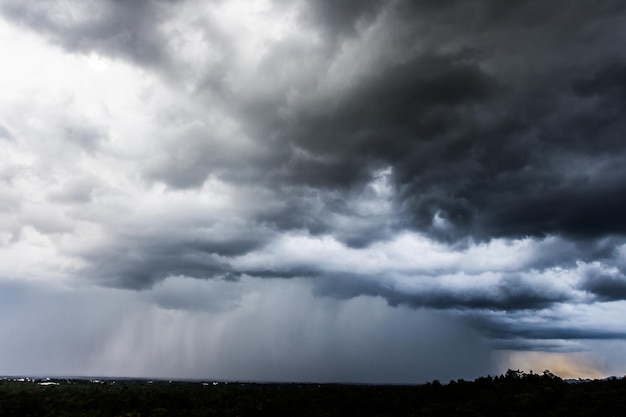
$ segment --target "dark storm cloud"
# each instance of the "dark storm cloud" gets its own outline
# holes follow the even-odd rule
[[[311,235],[326,235],[331,234],[349,246],[357,248],[364,247],[374,241],[379,241],[391,238],[394,232],[402,229],[405,225],[401,219],[382,209],[380,213],[359,212],[357,205],[361,202],[370,202],[377,203],[385,198],[380,196],[370,187],[358,192],[351,192],[347,190],[340,192],[322,190],[311,187],[299,187],[291,185],[278,189],[274,197],[281,204],[271,209],[261,212],[257,216],[257,221],[270,227],[280,230],[306,229]]]
[[[565,74],[556,70],[541,74],[524,74],[524,79],[507,79],[495,69],[491,76],[479,69],[480,56],[440,59],[434,69],[432,78],[428,78],[428,60],[418,57],[401,69],[391,67],[380,74],[379,82],[365,83],[345,105],[331,108],[326,117],[312,117],[310,123],[300,121],[292,140],[314,154],[335,156],[328,168],[343,165],[350,174],[341,176],[342,181],[353,182],[355,160],[360,162],[363,171],[368,164],[385,163],[394,167],[394,179],[399,190],[399,197],[415,227],[438,237],[451,238],[469,235],[483,239],[498,236],[512,237],[562,234],[573,237],[598,237],[626,231],[623,213],[626,178],[623,167],[624,151],[618,140],[626,131],[619,98],[620,85],[595,89],[597,77],[610,80],[599,85],[622,82],[612,63],[609,77],[602,74],[607,70],[587,73],[585,62],[576,64],[577,56],[562,56],[563,61],[575,67]],[[453,226],[448,231],[441,231],[431,226],[436,214]],[[583,85],[595,92],[576,93]],[[481,121],[487,113],[491,121]],[[336,180],[332,185],[344,185]]]
[[[594,96],[599,100],[615,106],[616,111],[623,109],[626,104],[626,63],[617,61],[607,63],[596,71],[592,76],[574,81],[573,86],[574,92],[579,95],[585,97]],[[613,113],[606,115],[600,115],[610,124],[618,115]]]
[[[591,267],[586,270],[581,283],[581,288],[598,297],[599,300],[605,301],[626,300],[626,277],[623,272],[615,268],[608,270],[595,267]]]
[[[339,298],[351,298],[363,295],[382,297],[392,306],[404,305],[414,309],[469,310],[511,311],[522,310],[534,310],[548,308],[556,303],[569,301],[571,296],[563,291],[550,288],[540,288],[535,284],[528,282],[517,276],[511,275],[502,277],[497,284],[492,286],[488,289],[482,288],[467,289],[446,287],[432,288],[425,287],[415,290],[406,290],[398,289],[386,282],[374,281],[367,277],[351,276],[323,276],[317,277],[314,289],[316,294]]]
[[[579,339],[626,339],[626,332],[622,331],[614,331],[603,329],[592,329],[573,327],[560,328],[541,329],[526,329],[520,332],[520,336],[533,339],[560,339],[564,340]]]
[[[494,346],[500,349],[557,351],[576,351],[581,347],[563,342],[567,341],[604,340],[622,340],[626,338],[626,332],[612,328],[600,328],[589,325],[574,325],[560,321],[556,319],[536,322],[519,317],[504,318],[500,316],[474,314],[465,317],[465,322],[478,329],[493,342]]]
[[[387,60],[375,64],[354,86],[311,104],[289,109],[289,118],[278,116],[275,106],[288,106],[284,89],[253,99],[231,93],[222,96],[228,108],[249,119],[241,127],[259,143],[270,145],[277,153],[250,162],[243,177],[240,168],[219,167],[219,176],[230,178],[237,174],[242,182],[263,179],[323,189],[346,189],[363,186],[376,169],[391,166],[401,213],[416,229],[441,239],[543,236],[557,233],[579,239],[626,233],[623,215],[626,172],[621,163],[625,155],[619,139],[626,133],[623,111],[626,54],[611,45],[620,44],[626,30],[613,22],[625,9],[614,1],[588,2],[556,2],[518,1],[505,4],[486,0],[468,4],[464,2],[314,2],[301,9],[301,24],[320,28],[345,42],[359,38],[356,21],[362,22],[363,30],[378,22],[381,34],[395,41]],[[76,22],[55,19],[46,7],[10,2],[3,7],[5,15],[29,25],[71,50],[95,50],[126,57],[145,66],[164,64],[174,59],[157,27],[167,15],[168,3],[154,1],[137,3],[99,2],[99,15]],[[216,150],[204,145],[192,147],[199,150],[150,168],[153,176],[175,187],[198,187],[215,167]],[[286,50],[276,59],[260,72],[277,71],[289,56]],[[321,71],[339,55],[337,51],[318,55]],[[285,221],[284,227],[316,228],[320,225]],[[287,143],[309,156],[301,158],[285,152]],[[450,225],[445,229],[432,226],[436,215]],[[308,210],[300,205],[301,215],[295,217],[307,218]],[[297,198],[297,194],[283,193],[281,199]],[[325,80],[322,71],[314,79]],[[297,51],[304,47],[295,45],[290,49]]]
[[[318,186],[336,186],[355,182],[360,178],[367,178],[370,166],[389,164],[395,166],[409,156],[415,158],[412,162],[421,167],[429,163],[428,156],[435,156],[431,148],[438,148],[445,144],[437,144],[436,139],[446,140],[446,134],[464,122],[463,108],[489,98],[497,89],[496,83],[474,65],[463,63],[463,57],[440,57],[426,56],[395,66],[368,80],[347,95],[335,106],[308,109],[300,114],[289,137],[299,146],[316,155],[328,156],[329,160],[325,168],[332,172],[338,169],[346,171],[339,175],[316,177],[295,174],[295,180],[309,181]],[[422,151],[427,155],[410,155]]]
[[[340,35],[354,35],[355,27],[359,20],[371,20],[385,3],[383,0],[366,0],[362,1],[354,0],[342,0],[338,1],[322,0],[323,1],[309,2],[306,6],[305,12],[302,15],[302,20],[311,19],[313,24],[319,25],[325,28],[327,33],[334,37]]]
[[[120,288],[137,289],[151,288],[154,284],[161,281],[170,276],[180,275],[206,279],[222,277],[230,272],[230,268],[219,262],[206,257],[199,259],[190,252],[167,246],[161,249],[151,250],[142,247],[142,252],[134,255],[121,253],[105,254],[101,253],[93,259],[85,256],[86,260],[91,261],[91,265],[84,271],[95,278],[102,285]]]
[[[263,245],[267,237],[257,234],[250,233],[246,236],[234,236],[229,239],[225,236],[205,237],[194,236],[194,231],[186,230],[175,233],[161,233],[156,235],[140,237],[118,236],[114,247],[101,247],[81,251],[81,256],[90,264],[84,271],[102,285],[110,287],[137,289],[151,288],[155,284],[171,276],[184,276],[204,279],[215,278],[231,279],[239,274],[226,261],[227,257],[243,254]]]
[[[293,108],[290,118],[270,123],[295,149],[302,149],[304,157],[296,155],[277,174],[280,181],[319,189],[344,190],[362,186],[379,167],[392,166],[397,203],[403,217],[416,229],[440,239],[511,237],[562,235],[575,240],[595,239],[626,232],[623,216],[626,172],[622,162],[626,156],[620,139],[626,132],[622,114],[625,53],[613,47],[626,37],[623,28],[613,21],[624,9],[613,2],[544,5],[530,0],[504,4],[486,1],[469,6],[460,2],[433,3],[429,2],[397,3],[371,9],[380,16],[387,13],[385,35],[399,40],[393,60],[379,62],[353,86],[312,105]],[[262,137],[270,134],[265,125],[251,124]],[[320,224],[294,223],[314,231]],[[448,225],[440,228],[432,223],[437,216]],[[354,7],[350,20],[358,19],[362,12]],[[393,24],[405,25],[403,31],[394,32]],[[307,218],[306,208],[295,218]],[[291,228],[294,222],[286,222],[281,227]],[[419,37],[424,31],[432,37]],[[284,194],[285,201],[295,194]],[[407,7],[415,13],[403,13]]]
[[[473,293],[456,293],[447,289],[439,291],[433,294],[415,295],[416,296],[400,294],[389,296],[390,305],[406,304],[414,308],[427,307],[441,309],[482,309],[503,311],[528,310],[547,308],[557,302],[567,301],[569,297],[565,294],[545,294],[531,287],[518,286],[506,281],[496,287],[494,291],[485,292],[484,289],[473,291]]]

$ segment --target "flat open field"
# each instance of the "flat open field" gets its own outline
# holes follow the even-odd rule
[[[438,381],[422,385],[406,386],[346,385],[336,384],[266,384],[248,383],[152,381],[142,380],[29,379],[7,378],[0,380],[0,416],[223,416],[448,416],[599,416],[626,415],[626,379],[599,380],[581,383],[568,383],[550,374],[538,375],[510,371],[504,376],[479,378],[471,382],[460,380],[441,385]]]

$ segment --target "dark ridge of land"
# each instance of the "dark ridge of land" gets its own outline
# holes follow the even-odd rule
[[[58,379],[8,378],[0,379],[0,417],[48,416],[142,417],[159,416],[424,416],[601,416],[626,415],[626,379],[613,378],[579,383],[569,383],[547,371],[542,374],[531,374],[510,370],[505,375],[482,377],[472,381],[456,380],[444,385],[437,381],[415,386],[320,384],[280,384],[197,382],[119,379]]]

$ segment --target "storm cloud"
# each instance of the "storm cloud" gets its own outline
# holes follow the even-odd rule
[[[625,6],[615,1],[430,1],[178,1],[44,1],[33,3],[7,0],[0,3],[3,65],[0,72],[0,276],[8,295],[22,291],[35,301],[43,291],[82,310],[82,300],[101,294],[113,303],[119,297],[130,320],[115,330],[109,309],[84,319],[103,323],[96,343],[114,350],[104,352],[87,343],[81,373],[94,369],[86,358],[109,356],[111,369],[125,369],[120,351],[135,343],[145,352],[149,340],[163,343],[163,355],[172,355],[188,339],[194,360],[165,370],[149,359],[132,371],[142,375],[194,375],[197,368],[224,378],[395,381],[423,380],[426,375],[452,375],[455,366],[464,374],[495,370],[489,350],[580,352],[596,350],[602,341],[622,342],[625,334],[618,324],[626,299],[626,147],[626,51]],[[453,365],[429,355],[457,331],[472,341],[479,366]],[[424,359],[439,364],[415,379],[401,372],[400,362],[388,361],[384,337],[399,341],[397,357],[421,367],[408,353],[413,345]],[[133,340],[133,328],[163,315],[177,316],[167,338],[148,332],[143,340]],[[308,326],[293,297],[317,315],[304,344],[280,344],[282,328],[288,333]],[[417,334],[440,325],[442,337],[431,344],[402,336],[402,327]],[[196,349],[210,343],[234,371],[218,366]],[[315,373],[323,351],[333,352],[337,372]],[[394,323],[392,334],[384,335],[386,324],[366,316],[370,308]],[[258,336],[261,327],[270,335],[257,351],[248,346]],[[195,336],[209,315],[211,340]],[[273,355],[272,366],[255,368],[256,360]],[[372,372],[361,369],[366,360],[382,364]],[[348,326],[357,329],[353,339],[339,337]],[[620,361],[602,372],[624,372]],[[44,324],[26,314],[31,329]],[[348,359],[360,351],[363,364]],[[61,354],[55,373],[67,365]],[[52,306],[64,320],[60,301]]]

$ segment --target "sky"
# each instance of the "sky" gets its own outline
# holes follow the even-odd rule
[[[600,377],[626,374],[626,48],[626,4],[618,0],[475,0],[317,0],[114,1],[110,0],[0,1],[0,375],[80,375],[268,381],[414,383],[498,374],[509,368],[553,372],[563,377]]]

